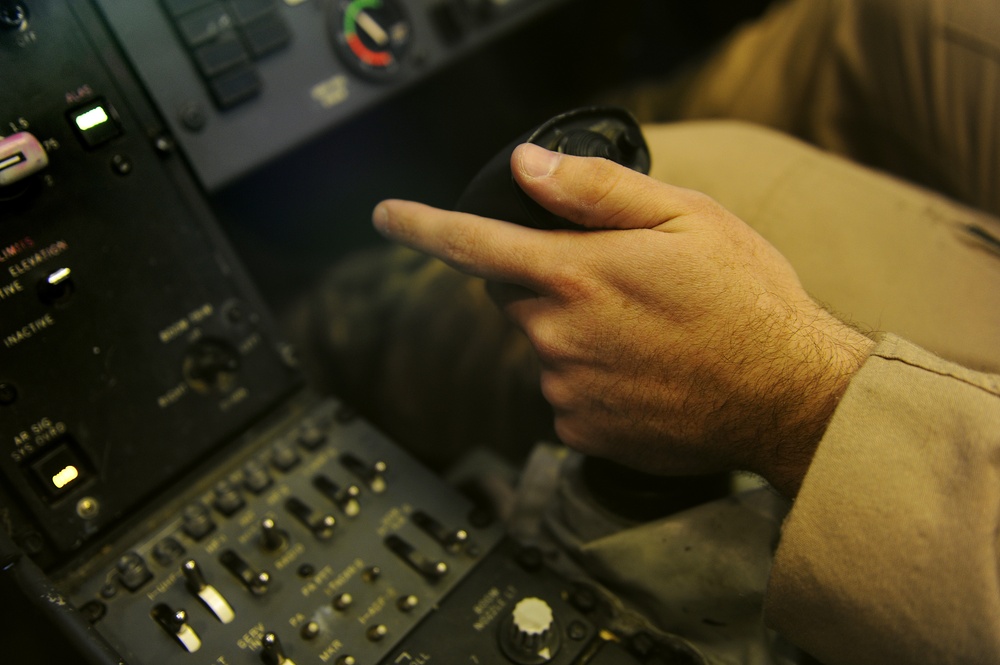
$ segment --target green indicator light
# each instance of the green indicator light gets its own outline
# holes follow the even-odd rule
[[[81,131],[87,131],[104,123],[109,121],[109,116],[103,107],[98,106],[77,116],[75,119],[77,126]]]

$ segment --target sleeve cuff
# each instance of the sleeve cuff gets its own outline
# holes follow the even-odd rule
[[[1000,505],[1000,376],[978,373],[945,361],[895,336],[885,335],[850,384],[827,429],[785,524],[768,585],[764,614],[770,626],[825,663],[948,662],[987,662],[1000,656],[1000,586],[997,553]]]

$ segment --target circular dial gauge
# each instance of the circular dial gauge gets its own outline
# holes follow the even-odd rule
[[[390,78],[397,73],[411,40],[411,23],[399,0],[338,0],[335,11],[331,14],[331,28],[334,42],[340,55],[349,66],[361,75],[378,80]]]

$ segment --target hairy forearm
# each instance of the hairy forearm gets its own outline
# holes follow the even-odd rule
[[[764,477],[781,493],[791,498],[796,495],[826,428],[851,379],[861,367],[875,345],[871,339],[821,309],[817,309],[812,320],[805,321],[791,333],[788,343],[788,356],[777,361],[764,385],[770,384],[771,395],[763,396],[770,412],[759,417],[755,443],[752,447],[755,456],[747,466]]]

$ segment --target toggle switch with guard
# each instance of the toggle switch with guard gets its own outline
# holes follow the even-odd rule
[[[27,132],[19,132],[10,136],[0,139],[0,187],[11,185],[22,180],[46,167],[48,163],[48,156],[43,146],[35,136]]]

